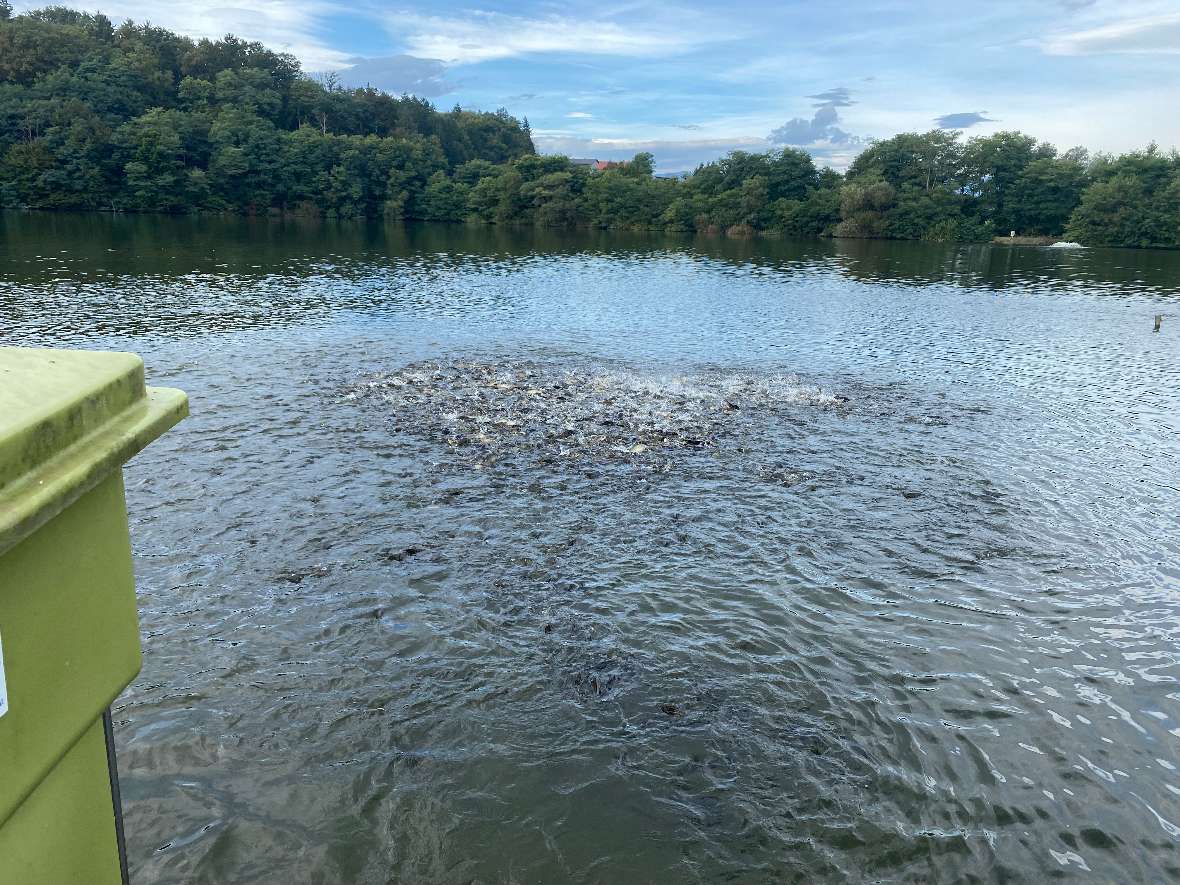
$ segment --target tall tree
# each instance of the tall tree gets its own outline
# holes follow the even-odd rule
[[[1054,157],[1057,151],[1050,145],[1037,142],[1035,138],[1018,132],[1002,131],[989,136],[973,138],[965,146],[963,158],[965,190],[975,198],[976,213],[981,219],[990,223],[996,231],[1005,233],[1017,227],[1015,193],[1018,183],[1026,168],[1035,160]]]
[[[1028,164],[1014,183],[1009,198],[1013,228],[1024,234],[1055,235],[1063,232],[1071,214],[1079,202],[1088,180],[1086,166],[1069,157],[1053,158],[1043,157]]]
[[[875,143],[858,155],[849,168],[847,176],[850,181],[862,178],[882,181],[897,189],[910,187],[927,190],[937,187],[957,187],[962,173],[963,150],[958,141],[958,133],[941,130],[933,130],[926,133],[903,133]]]
[[[1149,179],[1125,171],[1096,182],[1086,189],[1078,207],[1071,216],[1066,232],[1069,238],[1091,245],[1154,247],[1174,248],[1180,245],[1180,174],[1174,175],[1170,181],[1153,189]]]

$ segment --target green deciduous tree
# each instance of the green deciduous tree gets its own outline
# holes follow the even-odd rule
[[[214,119],[210,131],[212,153],[209,166],[209,184],[212,195],[227,207],[258,212],[270,207],[274,196],[281,191],[281,182],[276,175],[282,153],[279,135],[272,123],[243,110],[223,108]]]
[[[887,214],[895,205],[897,198],[897,188],[885,181],[860,180],[845,185],[840,191],[840,202],[841,222],[835,227],[835,235],[845,237],[888,237],[888,223]]]
[[[1037,142],[1035,138],[1018,132],[1002,131],[989,136],[973,138],[966,144],[963,154],[963,187],[974,199],[975,214],[982,220],[989,222],[998,231],[1004,232],[1018,228],[1020,182],[1028,165],[1039,159],[1052,159],[1057,153],[1052,146]]]
[[[1072,212],[1079,202],[1088,181],[1087,170],[1083,164],[1072,159],[1042,157],[1031,162],[1024,168],[1012,187],[1009,199],[1012,228],[1023,234],[1057,235],[1063,232]]]
[[[1142,247],[1180,247],[1180,174],[1174,174],[1170,180],[1153,185],[1149,179],[1124,171],[1092,184],[1084,193],[1080,204],[1071,216],[1066,232],[1067,237],[1091,245],[1126,245]]]
[[[193,195],[189,191],[189,171],[186,165],[187,151],[182,135],[186,127],[182,112],[157,108],[118,127],[112,137],[116,165],[121,167],[125,177],[117,202],[122,208],[156,211],[183,211],[194,205]]]
[[[963,147],[958,141],[958,133],[941,130],[934,130],[924,133],[903,133],[882,141],[875,142],[858,156],[849,167],[847,176],[850,181],[860,179],[883,182],[896,189],[909,188],[928,190],[937,188],[954,189],[958,187],[963,174],[964,154]]]
[[[453,179],[440,170],[431,176],[422,197],[421,217],[425,220],[455,222],[464,220],[467,213],[467,202],[469,186]]]

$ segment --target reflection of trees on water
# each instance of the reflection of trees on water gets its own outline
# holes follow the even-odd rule
[[[1063,249],[1044,247],[1015,247],[987,244],[947,244],[900,241],[839,239],[833,241],[842,271],[854,279],[873,282],[916,284],[947,284],[992,289],[1011,289],[1023,292],[1088,292],[1092,294],[1180,294],[1180,252],[1120,249]]]
[[[114,322],[128,335],[162,326],[193,332],[290,324],[348,309],[365,312],[445,305],[452,312],[545,297],[544,285],[561,286],[560,278],[513,287],[474,278],[534,274],[540,257],[569,261],[568,273],[594,273],[594,261],[672,260],[708,263],[710,273],[764,273],[785,279],[803,276],[886,285],[948,285],[1023,293],[1167,294],[1180,293],[1180,253],[1143,250],[1083,250],[844,239],[804,241],[768,238],[739,239],[658,232],[562,231],[528,227],[326,221],[314,219],[30,213],[2,213],[0,229],[6,252],[0,262],[0,302],[11,327],[20,330],[22,317],[60,313],[77,317],[79,302],[91,304],[96,321]]]

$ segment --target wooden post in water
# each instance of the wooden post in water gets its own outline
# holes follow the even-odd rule
[[[1163,314],[1157,314],[1154,318],[1154,323],[1153,332],[1158,333],[1161,329]]]

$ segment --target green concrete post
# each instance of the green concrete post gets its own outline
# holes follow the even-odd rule
[[[28,885],[114,884],[125,880],[126,870],[108,707],[140,670],[141,657],[122,469],[122,464],[187,414],[187,397],[180,391],[145,387],[142,361],[133,354],[0,347],[0,882]]]

